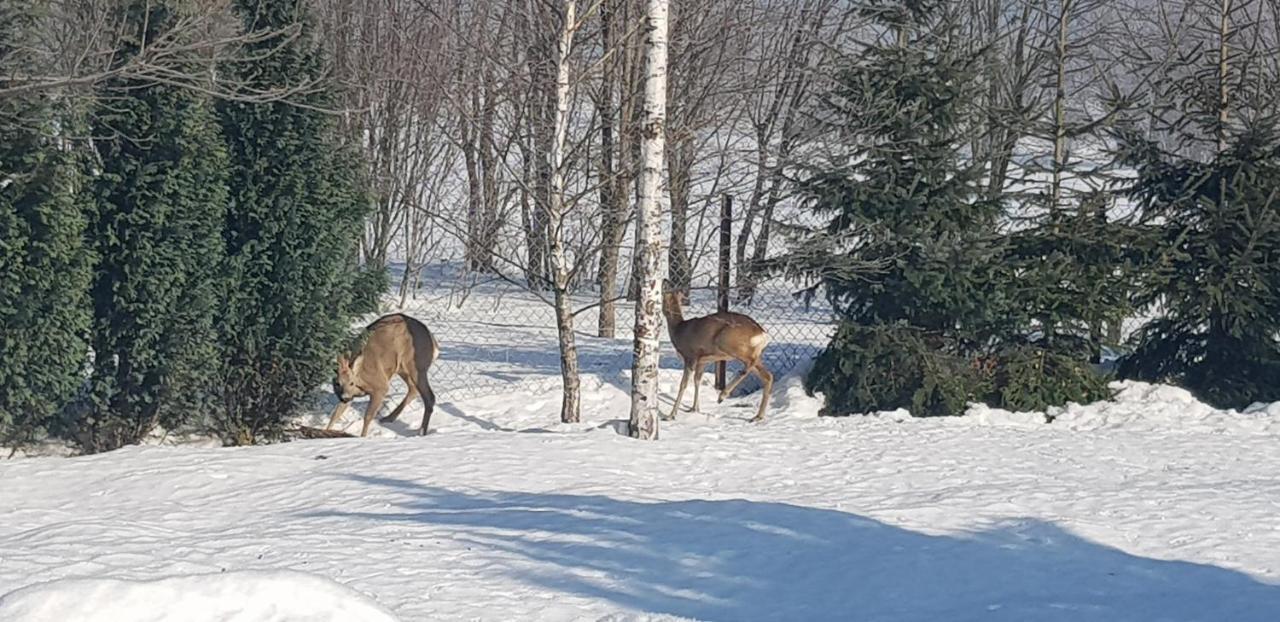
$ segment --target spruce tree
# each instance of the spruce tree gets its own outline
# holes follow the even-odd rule
[[[1109,397],[1108,377],[1098,368],[1103,338],[1101,327],[1120,321],[1128,307],[1125,299],[1133,273],[1136,236],[1128,224],[1106,220],[1107,195],[1102,192],[1084,195],[1068,217],[1064,206],[1032,217],[1029,226],[1007,234],[998,283],[1007,306],[991,328],[989,341],[995,347],[990,363],[994,376],[989,404],[1013,410],[1041,410],[1071,402],[1085,403]]]
[[[172,429],[207,417],[217,378],[214,320],[223,291],[224,249],[220,232],[226,212],[226,156],[209,100],[187,89],[129,79],[107,80],[99,89],[92,127],[101,169],[93,184],[96,210],[89,233],[99,256],[92,290],[94,368],[92,378],[93,407],[82,423],[80,438],[87,451],[102,451],[141,441],[157,424]],[[136,1],[123,8],[126,33],[119,56],[123,61],[153,40],[170,35],[175,16],[166,4]]]
[[[837,157],[802,166],[799,188],[811,209],[829,219],[824,231],[804,237],[791,258],[792,268],[818,276],[842,322],[835,337],[818,358],[808,378],[807,388],[825,393],[829,415],[908,407],[917,415],[959,414],[969,400],[987,391],[988,376],[974,360],[981,351],[980,328],[990,322],[1001,306],[999,289],[991,287],[1000,250],[994,229],[1000,206],[979,193],[981,169],[962,153],[974,111],[973,55],[962,49],[942,6],[926,2],[882,2],[868,10],[871,17],[896,35],[848,59],[822,113],[827,133],[849,147]]]
[[[83,207],[76,194],[84,180],[70,153],[59,144],[59,128],[71,125],[70,114],[46,95],[0,97],[0,354],[0,445],[14,446],[36,439],[62,422],[59,415],[80,394],[88,352],[89,307],[87,297],[91,255],[83,242],[85,223]],[[26,3],[9,3],[0,14],[0,76],[30,66],[26,38],[36,31],[35,7]],[[8,86],[4,77],[0,78],[0,90]]]
[[[227,443],[251,443],[276,437],[321,382],[331,377],[337,349],[353,318],[355,269],[352,259],[368,205],[354,154],[342,144],[334,117],[324,112],[334,101],[304,4],[298,0],[237,0],[234,5],[247,31],[271,35],[245,47],[243,58],[227,68],[254,93],[297,91],[285,102],[224,101],[219,110],[232,162],[231,202],[225,235],[237,283],[224,314],[221,338],[226,364],[221,427]]]
[[[1226,141],[1226,148],[1205,161],[1169,152],[1136,134],[1125,135],[1125,160],[1138,170],[1138,178],[1129,191],[1148,218],[1153,243],[1138,306],[1158,310],[1161,316],[1143,326],[1134,337],[1134,352],[1123,360],[1119,371],[1123,377],[1174,383],[1192,390],[1201,400],[1222,407],[1244,407],[1253,402],[1280,401],[1280,132],[1265,126],[1239,132]]]
[[[1280,102],[1280,84],[1274,72],[1275,46],[1257,44],[1267,38],[1267,25],[1257,21],[1248,3],[1221,2],[1190,16],[1186,29],[1188,40],[1175,49],[1178,70],[1152,82],[1147,117],[1117,132],[1120,161],[1136,170],[1137,178],[1127,188],[1151,240],[1143,282],[1135,301],[1141,310],[1157,316],[1133,335],[1133,353],[1121,362],[1120,372],[1123,377],[1175,383],[1189,389],[1201,399],[1220,407],[1244,407],[1255,401],[1280,401]]]

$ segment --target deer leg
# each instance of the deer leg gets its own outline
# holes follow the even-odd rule
[[[763,420],[770,398],[774,380],[772,374],[764,367],[762,363],[757,363],[753,369],[756,374],[763,382],[763,387],[761,400],[758,413],[750,422],[759,422]]]
[[[371,391],[369,404],[363,419],[363,424],[361,433],[361,437],[366,437],[374,418],[380,410],[386,393],[386,388],[381,388],[375,391]]]
[[[724,390],[720,392],[718,401],[723,402],[739,385],[748,375],[751,371],[752,366],[744,361],[744,367],[735,377],[733,381],[726,386]]]
[[[436,402],[436,396],[430,386],[425,373],[420,373],[418,377],[418,392],[422,397],[424,408],[424,413],[420,431],[420,435],[426,435],[428,431],[428,427],[430,419],[433,413]]]
[[[663,418],[667,420],[674,420],[681,404],[684,393],[691,375],[691,371],[688,363],[686,363],[683,371],[682,378],[675,402],[670,416]]]
[[[407,386],[407,392],[404,398],[389,415],[382,417],[379,421],[383,423],[390,423],[396,421],[408,404],[418,396],[418,390],[413,384],[406,382]]]
[[[701,377],[704,372],[707,361],[704,359],[698,359],[695,364],[692,378],[694,389],[694,399],[692,408],[692,412],[696,413],[700,413],[700,395]]]
[[[326,430],[330,430],[346,411],[349,407],[349,402],[342,402],[340,401],[331,416],[325,428]]]

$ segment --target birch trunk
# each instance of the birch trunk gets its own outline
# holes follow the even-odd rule
[[[571,269],[564,244],[564,225],[566,214],[566,157],[570,84],[570,54],[577,25],[576,0],[564,0],[561,30],[557,48],[555,92],[554,132],[550,160],[549,228],[548,237],[554,293],[554,302],[560,351],[563,388],[561,420],[567,424],[580,421],[580,388],[579,367],[574,335],[572,302],[569,296]]]
[[[646,0],[645,71],[641,150],[637,231],[640,269],[635,314],[631,407],[629,433],[634,438],[652,440],[658,439],[658,377],[663,241],[661,217],[663,213],[660,194],[665,139],[668,0]]]

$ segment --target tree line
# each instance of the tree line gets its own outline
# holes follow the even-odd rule
[[[919,414],[955,414],[973,399],[1013,408],[1036,408],[1106,395],[1105,352],[1120,349],[1119,376],[1181,383],[1221,406],[1275,398],[1277,293],[1273,201],[1280,8],[1273,0],[715,0],[456,0],[175,2],[4,0],[0,30],[0,117],[3,159],[5,383],[1,419],[10,438],[69,433],[91,448],[113,447],[180,413],[238,443],[269,438],[327,372],[325,356],[350,315],[385,285],[386,267],[397,262],[402,302],[428,264],[452,263],[465,283],[499,278],[524,288],[556,311],[565,390],[562,420],[578,419],[575,333],[586,316],[601,337],[617,336],[619,304],[654,294],[652,251],[661,254],[673,287],[687,289],[708,281],[715,208],[724,192],[740,199],[732,238],[737,304],[749,305],[763,280],[785,276],[801,296],[824,296],[841,326],[809,378],[834,415],[907,405]],[[663,110],[653,110],[654,4],[663,6]],[[654,165],[663,177],[661,224],[637,208],[651,200]]]
[[[386,277],[358,269],[357,246],[370,205],[362,155],[341,138],[323,52],[303,2],[240,0],[218,11],[176,2],[134,0],[104,5],[6,0],[0,24],[0,275],[4,290],[0,303],[0,442],[15,446],[52,435],[68,439],[90,453],[140,442],[155,430],[212,432],[231,445],[275,439],[332,368],[332,356],[356,312],[368,309]],[[62,54],[79,52],[74,67]]]
[[[1275,106],[1279,10],[1272,0],[687,0],[670,3],[664,130],[664,261],[673,286],[684,289],[711,283],[716,206],[725,192],[739,199],[732,240],[737,305],[749,305],[761,281],[783,274],[800,291],[829,297],[843,328],[810,382],[832,399],[832,413],[913,404],[918,412],[957,413],[973,398],[1019,409],[1102,397],[1112,376],[1179,382],[1221,405],[1269,397],[1263,376],[1219,397],[1207,370],[1231,368],[1230,376],[1261,374],[1274,348],[1271,254],[1262,236],[1204,231],[1205,183],[1264,183],[1272,160],[1263,144]],[[349,122],[378,166],[376,211],[361,250],[375,261],[395,253],[407,260],[402,295],[420,267],[460,249],[469,279],[502,278],[539,294],[557,313],[567,395],[563,420],[576,421],[574,331],[586,316],[599,336],[617,335],[618,304],[639,294],[638,205],[648,4],[640,0],[392,2],[373,12],[355,11],[350,0],[325,0],[321,11],[335,39],[340,74],[352,83]],[[1257,203],[1219,192],[1221,209],[1269,210],[1261,187]],[[1213,217],[1217,227],[1268,226],[1251,211],[1248,219]],[[1099,370],[1104,359],[1132,350],[1112,373]],[[1205,364],[1206,357],[1247,352],[1249,359]],[[836,368],[914,370],[878,374],[823,371]],[[831,397],[868,383],[862,398]]]
[[[1175,383],[1215,406],[1240,408],[1280,399],[1280,183],[1280,137],[1277,133],[1279,7],[1273,1],[1221,0],[1149,4],[1078,1],[973,3],[905,1],[868,3],[862,9],[871,30],[866,44],[845,51],[811,120],[822,144],[790,164],[793,181],[807,208],[825,216],[824,227],[794,231],[795,250],[775,260],[775,268],[817,278],[841,320],[839,330],[808,378],[808,387],[826,394],[829,415],[907,407],[916,415],[960,415],[971,401],[1023,411],[1105,398],[1110,377]],[[1099,367],[1106,347],[1120,350],[1113,374]],[[1122,344],[1117,326],[1128,317],[1141,323]],[[973,37],[975,27],[1005,33],[997,38]]]

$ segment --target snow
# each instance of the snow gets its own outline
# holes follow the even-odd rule
[[[1143,430],[1162,434],[1229,433],[1241,435],[1260,434],[1280,437],[1280,403],[1269,405],[1257,404],[1241,413],[1233,410],[1218,410],[1197,400],[1189,391],[1173,386],[1124,381],[1112,383],[1111,388],[1116,392],[1111,400],[1088,405],[1070,404],[1061,408],[1052,408],[1044,413],[1015,413],[978,404],[970,405],[962,424],[1024,426],[1039,426],[1050,421],[1053,426],[1074,430],[1100,430],[1120,427],[1131,432]]]
[[[18,590],[0,598],[0,619],[29,622],[217,622],[231,620],[238,622],[396,622],[395,616],[361,594],[326,578],[295,571],[243,571],[225,573],[182,576],[146,581],[130,581],[107,579],[67,579],[38,584]]]
[[[360,619],[336,608],[380,605],[401,620],[576,620],[626,622],[797,620],[1271,621],[1280,618],[1280,500],[1278,407],[1261,406],[1246,413],[1216,411],[1173,388],[1126,383],[1111,402],[1061,409],[1050,424],[1042,414],[981,412],[952,419],[911,419],[904,413],[834,419],[815,417],[820,402],[803,394],[797,375],[779,379],[766,422],[749,424],[759,394],[742,395],[718,405],[706,390],[703,415],[681,413],[656,442],[635,441],[616,432],[628,412],[626,379],[604,374],[584,377],[583,424],[559,424],[556,389],[520,384],[502,396],[442,400],[427,437],[415,437],[420,406],[367,439],[316,440],[249,448],[146,446],[80,458],[32,458],[0,462],[0,593],[50,581],[91,581],[34,588],[5,598],[0,620],[42,618],[10,613],[15,606],[53,606],[68,592],[105,607],[147,592],[151,614],[209,595],[208,614],[225,604],[280,605],[270,619],[287,619],[284,607],[313,603],[336,619]],[[661,398],[670,405],[680,372],[670,365],[661,371]],[[201,619],[186,610],[173,619]]]

